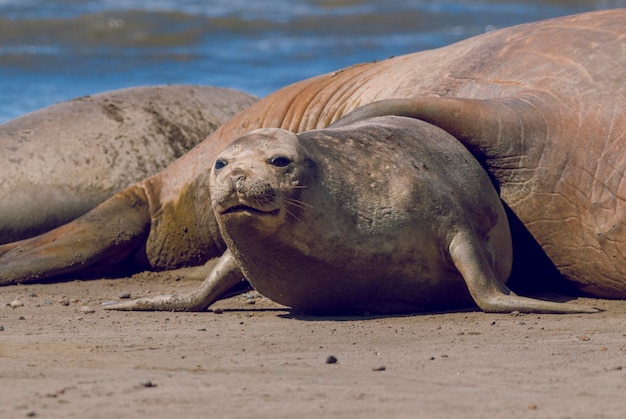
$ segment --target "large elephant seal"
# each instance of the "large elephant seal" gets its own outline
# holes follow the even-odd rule
[[[0,244],[41,234],[76,218],[125,188],[158,172],[199,143],[235,114],[252,104],[257,99],[242,92],[216,87],[186,85],[168,85],[131,88],[107,92],[56,104],[0,125]]]
[[[212,172],[210,188],[213,210],[229,250],[219,263],[232,269],[222,269],[219,277],[209,277],[201,288],[189,296],[160,297],[137,300],[109,308],[150,310],[159,309],[206,308],[220,296],[215,290],[228,288],[239,271],[262,294],[297,311],[330,314],[379,313],[383,314],[457,308],[469,305],[473,300],[483,311],[496,312],[518,310],[538,312],[592,312],[596,310],[578,306],[537,300],[516,296],[505,286],[512,264],[511,238],[504,208],[489,178],[477,161],[454,137],[439,128],[418,120],[390,116],[365,120],[344,127],[310,131],[297,135],[286,130],[267,128],[254,131],[234,141],[217,158]]]
[[[626,10],[616,9],[554,19],[495,31],[442,48],[355,66],[303,81],[275,92],[234,117],[198,146],[162,172],[124,190],[83,217],[33,239],[0,246],[0,280],[4,285],[32,281],[68,272],[79,274],[84,267],[120,263],[139,269],[165,269],[204,262],[223,253],[226,248],[211,210],[207,189],[211,168],[217,155],[231,141],[258,127],[275,127],[297,132],[326,127],[362,105],[388,99],[414,99],[411,116],[418,115],[456,137],[485,165],[505,201],[564,276],[582,290],[592,295],[614,298],[626,298],[626,260],[623,249],[626,239],[624,175],[626,130],[624,83],[626,63],[624,51]]]

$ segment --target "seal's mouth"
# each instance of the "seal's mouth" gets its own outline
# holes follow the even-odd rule
[[[277,215],[280,211],[280,209],[277,209],[269,211],[260,210],[260,209],[245,205],[240,204],[231,207],[221,212],[222,215],[231,214],[244,213],[248,213],[258,215]]]

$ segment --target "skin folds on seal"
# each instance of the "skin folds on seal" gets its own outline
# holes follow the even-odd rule
[[[238,112],[252,104],[256,99],[242,92],[208,86],[170,85],[131,88],[113,91],[62,102],[0,125],[0,243],[10,242],[42,233],[76,218],[125,188],[158,172],[202,141],[212,132]]]
[[[210,276],[199,290],[191,295],[138,300],[114,308],[164,309],[188,300],[197,309],[205,308],[220,297],[218,283],[228,283],[243,275],[260,292],[271,299],[299,311],[328,314],[409,312],[464,307],[473,301],[485,312],[504,312],[514,310],[541,312],[564,312],[595,311],[579,306],[535,300],[514,295],[505,285],[512,263],[511,239],[505,213],[498,195],[481,166],[456,139],[439,128],[418,120],[392,116],[365,120],[344,127],[304,132],[298,135],[281,129],[260,129],[238,139],[217,157],[211,179],[212,207],[229,250],[222,258],[220,276]]]
[[[504,200],[561,273],[576,286],[592,295],[614,298],[626,298],[625,226],[624,155],[626,124],[624,86],[626,60],[624,52],[626,10],[616,9],[554,19],[495,31],[439,49],[412,54],[348,68],[294,84],[266,97],[230,120],[195,149],[162,172],[123,191],[82,218],[33,239],[0,246],[0,281],[4,284],[33,281],[67,272],[79,272],[87,266],[117,262],[140,269],[166,269],[201,263],[222,253],[226,248],[207,202],[210,171],[217,155],[231,141],[259,127],[276,127],[295,132],[324,128],[359,107],[388,99],[410,99],[409,106],[374,105],[355,119],[381,114],[404,114],[422,119],[449,132],[469,149],[488,170]],[[114,213],[118,224],[110,223]]]

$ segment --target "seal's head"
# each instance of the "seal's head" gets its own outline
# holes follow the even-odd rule
[[[298,145],[298,137],[291,132],[279,129],[260,129],[252,132],[234,141],[217,157],[211,175],[211,192],[213,209],[221,227],[231,225],[239,225],[254,226],[257,230],[269,233],[275,231],[289,219],[298,219],[298,213],[306,207],[306,203],[300,200],[301,191],[306,188],[312,162],[305,151]]]

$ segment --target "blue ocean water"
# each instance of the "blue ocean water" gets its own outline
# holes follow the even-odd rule
[[[236,88],[261,96],[295,81],[350,65],[441,46],[487,31],[525,22],[586,11],[626,6],[626,0],[434,1],[422,0],[206,0],[105,0],[0,0],[0,123],[48,105],[79,96],[130,86],[179,83],[213,85]]]

